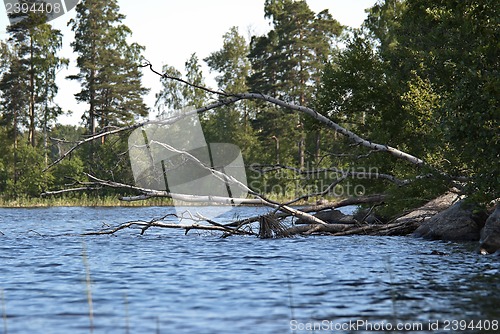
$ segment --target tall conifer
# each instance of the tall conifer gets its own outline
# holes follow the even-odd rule
[[[119,7],[116,0],[83,0],[76,8],[77,13],[76,18],[71,20],[69,24],[75,33],[75,39],[71,46],[78,55],[77,62],[80,72],[67,78],[80,81],[82,89],[76,96],[78,101],[88,103],[89,107],[83,117],[89,134],[95,134],[98,128],[102,129],[109,126],[120,126],[132,122],[138,117],[147,117],[148,110],[141,97],[149,91],[142,86],[141,80],[142,74],[138,67],[144,47],[135,43],[129,44],[126,39],[132,34],[130,29],[122,23],[125,16],[119,13]]]

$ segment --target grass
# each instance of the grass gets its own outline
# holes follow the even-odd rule
[[[47,197],[49,198],[20,196],[16,198],[10,198],[0,197],[0,207],[9,208],[24,208],[47,207],[118,207],[133,207],[156,206],[169,206],[173,205],[172,200],[165,198],[155,198],[143,201],[127,202],[121,201],[118,195],[106,196],[89,196],[84,195],[77,197],[68,197],[64,196],[58,197]]]
[[[173,200],[168,198],[153,198],[146,200],[129,202],[121,201],[118,195],[88,195],[83,193],[76,195],[68,195],[48,197],[38,197],[20,196],[13,198],[0,195],[0,207],[7,208],[25,208],[48,207],[136,207],[161,206],[174,206]],[[288,202],[296,198],[295,194],[291,193],[281,194],[272,193],[263,195],[270,200],[282,203]],[[292,205],[306,205],[315,203],[318,198],[311,198],[308,200],[302,200]],[[333,201],[340,200],[336,197],[329,197],[325,200]]]

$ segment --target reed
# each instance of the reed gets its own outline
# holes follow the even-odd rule
[[[94,333],[93,332],[94,327],[93,314],[92,289],[91,284],[90,269],[88,261],[87,253],[85,244],[83,241],[82,246],[82,255],[83,263],[85,268],[86,276],[85,280],[86,288],[86,294],[89,311],[89,323],[90,333]]]
[[[125,317],[125,333],[128,334],[130,333],[129,314],[128,301],[128,300],[126,292],[124,295],[124,299]]]
[[[295,313],[294,308],[293,293],[292,286],[290,278],[290,276],[287,272],[287,282],[288,288],[289,306],[291,318],[290,321],[295,320]],[[292,329],[291,328],[291,333],[293,334],[296,332]]]
[[[6,307],[5,303],[4,290],[2,289],[0,289],[0,296],[2,308],[2,316],[3,320],[4,334],[7,334],[7,320]]]
[[[396,323],[398,318],[397,311],[397,304],[396,306],[397,298],[397,293],[394,281],[394,279],[391,262],[390,261],[390,256],[387,256],[386,261],[386,269],[389,275],[390,285],[391,302],[392,306],[392,314],[394,323]]]

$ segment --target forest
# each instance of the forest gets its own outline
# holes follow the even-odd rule
[[[6,203],[22,198],[60,197],[77,204],[80,198],[137,196],[137,189],[106,185],[135,184],[126,144],[135,124],[145,122],[150,114],[164,118],[188,106],[204,112],[198,112],[207,143],[234,143],[242,150],[249,188],[254,192],[279,201],[316,201],[378,195],[386,196],[381,212],[389,216],[413,208],[453,188],[477,203],[486,204],[499,197],[499,167],[500,23],[496,2],[491,0],[382,0],[367,10],[368,16],[359,30],[343,26],[326,10],[316,13],[310,9],[306,1],[265,0],[264,13],[272,28],[267,34],[246,39],[235,26],[222,36],[223,47],[202,60],[195,54],[186,60],[184,69],[147,63],[143,56],[144,46],[126,41],[133,32],[125,25],[116,0],[82,0],[76,9],[76,17],[67,23],[76,34],[71,45],[76,55],[79,72],[66,79],[78,81],[82,88],[75,98],[88,106],[79,126],[58,125],[57,117],[65,113],[54,101],[57,94],[56,73],[69,62],[58,54],[62,46],[61,32],[52,28],[43,15],[32,12],[8,27],[9,37],[0,43],[0,198]],[[148,110],[143,98],[148,91],[141,81],[144,70],[156,70],[163,87],[156,95],[155,110]],[[216,76],[216,89],[206,88],[203,61]],[[231,103],[224,101],[228,97],[235,97]]]

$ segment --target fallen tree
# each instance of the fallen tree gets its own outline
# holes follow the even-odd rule
[[[224,236],[235,235],[254,235],[262,238],[285,237],[296,235],[326,234],[333,235],[366,234],[385,235],[408,234],[417,227],[415,221],[403,221],[391,220],[385,223],[371,224],[362,219],[351,224],[329,224],[313,214],[321,211],[330,210],[344,206],[365,204],[376,205],[388,200],[385,194],[349,198],[339,201],[298,208],[291,205],[314,198],[321,198],[348,178],[363,173],[351,172],[346,173],[335,167],[323,169],[336,173],[335,179],[326,187],[320,191],[299,196],[293,200],[283,203],[272,200],[250,188],[233,176],[203,162],[189,151],[176,148],[166,143],[151,139],[144,135],[146,142],[142,145],[136,145],[135,149],[145,149],[150,150],[150,146],[155,145],[180,156],[187,161],[200,167],[206,174],[219,180],[229,187],[236,187],[246,192],[248,196],[241,198],[181,193],[106,180],[97,177],[89,173],[84,174],[88,181],[78,181],[68,188],[45,192],[42,196],[52,196],[64,193],[109,188],[125,190],[136,195],[120,197],[124,201],[139,201],[161,197],[189,203],[209,203],[213,205],[263,205],[271,208],[269,213],[224,224],[199,214],[172,214],[148,221],[136,221],[124,223],[112,228],[88,234],[112,234],[127,228],[140,227],[143,234],[149,227],[183,229],[187,232],[191,230],[202,230],[222,232]],[[417,170],[424,166],[428,169],[433,170],[441,177],[449,178],[450,182],[465,181],[460,177],[454,178],[437,170],[421,159],[391,146],[372,142],[356,134],[314,110],[307,107],[295,105],[267,95],[258,93],[231,93],[213,90],[190,83],[182,79],[162,74],[154,70],[150,63],[142,65],[165,79],[175,80],[195,88],[203,90],[218,97],[217,101],[202,107],[164,119],[141,122],[120,128],[108,129],[78,142],[47,167],[46,171],[70,156],[74,151],[87,144],[105,137],[131,131],[148,126],[165,126],[173,124],[185,118],[202,113],[243,100],[259,100],[308,115],[327,128],[344,136],[355,145],[369,149],[369,154],[388,154],[412,165]],[[425,174],[412,178],[400,179],[393,175],[385,173],[369,174],[373,178],[387,181],[403,187],[418,179],[432,178],[434,174]],[[279,169],[287,169],[297,173],[314,173],[318,171],[306,171],[283,165],[259,166],[267,172]],[[297,219],[307,222],[307,224],[295,225]],[[253,232],[257,224],[260,232]],[[163,165],[163,177],[166,170]]]

